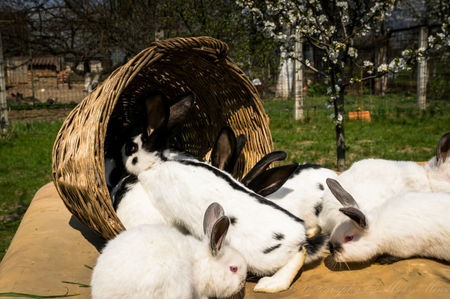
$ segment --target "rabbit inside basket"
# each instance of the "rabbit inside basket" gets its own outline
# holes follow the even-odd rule
[[[146,101],[143,109],[145,113],[138,118],[133,125],[123,129],[116,139],[116,144],[121,144],[120,149],[108,150],[105,163],[109,165],[106,169],[114,207],[119,218],[130,233],[148,224],[179,229],[200,240],[204,238],[205,231],[203,217],[207,208],[216,202],[224,209],[223,215],[232,228],[227,236],[228,244],[238,252],[233,256],[242,255],[250,272],[262,276],[279,273],[271,277],[265,277],[258,282],[256,290],[268,292],[274,292],[287,289],[303,264],[318,260],[326,245],[327,236],[318,234],[310,239],[306,234],[306,229],[303,221],[278,205],[253,191],[235,179],[223,169],[231,170],[245,143],[245,137],[236,138],[230,129],[224,128],[216,139],[212,154],[212,165],[201,161],[197,158],[188,154],[168,148],[168,140],[178,126],[183,124],[194,103],[194,95],[190,93],[181,96],[170,105],[162,93],[155,93]],[[295,171],[297,164],[287,168],[281,168],[280,174],[276,175],[270,171],[268,175],[276,178],[276,182],[261,179],[260,184],[271,184],[273,192],[280,187]],[[225,268],[234,273],[246,266],[230,264]],[[119,172],[117,184],[112,178],[114,172]],[[225,294],[215,293],[207,296],[221,297]],[[268,188],[260,188],[266,192]]]

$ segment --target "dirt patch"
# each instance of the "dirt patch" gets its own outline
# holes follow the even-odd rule
[[[315,143],[314,141],[306,140],[304,141],[298,142],[299,145],[309,145]]]
[[[66,108],[62,108],[60,109],[44,109],[22,110],[12,110],[8,112],[8,117],[10,121],[26,121],[49,120],[56,120],[65,119],[71,110]]]
[[[17,213],[11,213],[13,214],[0,215],[0,223],[5,223],[14,221],[22,218],[22,215],[21,215]]]

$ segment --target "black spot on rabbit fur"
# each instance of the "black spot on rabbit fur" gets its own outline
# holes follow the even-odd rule
[[[314,208],[315,212],[315,215],[318,216],[319,216],[319,215],[321,212],[323,208],[323,204],[322,203],[318,203]]]
[[[229,216],[230,223],[231,225],[235,225],[237,222],[237,218],[233,216]]]
[[[307,251],[308,256],[309,255],[313,255],[319,252],[328,239],[328,236],[323,234],[318,234],[310,238],[307,238],[306,242],[304,245]]]
[[[318,186],[319,189],[323,191],[324,189],[324,187],[322,183],[319,183]]]
[[[227,174],[214,167],[204,163],[187,160],[177,160],[176,162],[186,165],[201,167],[213,172],[216,176],[226,181],[233,189],[246,193],[257,200],[259,203],[270,206],[273,208],[282,212],[297,222],[304,223],[304,221],[283,208],[250,190],[246,188],[238,183]]]
[[[322,166],[317,164],[311,163],[305,163],[301,165],[298,165],[297,169],[295,170],[294,174],[298,174],[303,171],[303,170],[312,168],[313,169],[318,169],[322,168]]]
[[[279,248],[280,246],[281,248],[281,243],[276,245],[275,245],[264,250],[263,253],[266,254],[267,254]]]
[[[137,164],[138,160],[137,156],[136,158],[135,156],[132,160],[132,164],[135,165]]]
[[[122,199],[127,192],[130,186],[133,185],[137,183],[138,179],[136,175],[130,174],[124,178],[116,185],[111,193],[111,197],[113,201],[113,206],[116,211]]]
[[[336,243],[334,244],[330,241],[328,245],[330,253],[333,254],[336,252],[339,252],[341,249],[342,248],[340,244]]]
[[[285,237],[285,235],[281,233],[274,233],[273,238],[276,240],[283,240]]]

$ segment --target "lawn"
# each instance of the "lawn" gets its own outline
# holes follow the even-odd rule
[[[436,143],[443,132],[450,130],[450,100],[431,102],[428,110],[421,114],[415,109],[415,98],[396,95],[383,97],[365,96],[364,97],[350,96],[346,98],[347,111],[355,110],[358,106],[371,111],[372,122],[355,121],[345,120],[347,150],[347,166],[357,160],[369,157],[376,157],[390,159],[425,161],[434,155]],[[36,191],[43,185],[51,180],[51,153],[53,143],[62,121],[13,122],[8,138],[0,139],[0,259],[2,258],[20,222],[22,216]],[[293,120],[293,101],[264,100],[263,104],[270,118],[270,123],[275,149],[288,152],[288,161],[317,163],[336,169],[334,126],[329,117],[333,110],[325,108],[326,97],[308,97],[305,101],[305,122],[297,122]]]
[[[366,96],[362,98],[356,96],[350,96],[346,98],[346,111],[355,111],[358,107],[371,112],[372,122],[345,119],[346,153],[346,162],[347,168],[352,163],[363,158],[374,157],[387,159],[423,161],[429,160],[434,154],[439,137],[445,132],[450,130],[450,100],[436,102],[432,102],[426,112],[420,113],[415,106],[415,98],[394,95],[384,97]],[[270,126],[275,150],[285,150],[288,154],[287,160],[299,163],[313,162],[336,170],[336,149],[334,123],[329,119],[334,110],[325,107],[326,97],[312,97],[306,99],[304,104],[305,120],[302,124],[293,120],[293,101],[265,100],[264,105],[266,111],[270,118]]]
[[[36,191],[42,186],[51,180],[51,158],[52,146],[62,121],[42,121],[29,123],[23,122],[13,122],[10,128],[10,132],[7,138],[0,140],[0,259],[2,258],[19,224],[21,219]]]

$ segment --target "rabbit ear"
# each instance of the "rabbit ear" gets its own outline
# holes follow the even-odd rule
[[[337,200],[345,207],[358,207],[358,205],[353,197],[342,187],[338,181],[327,177],[326,182],[330,190]]]
[[[299,164],[292,164],[273,168],[265,171],[252,180],[248,186],[248,188],[254,191],[262,196],[266,196],[275,192],[290,178],[297,168]]]
[[[233,169],[236,164],[237,164],[237,160],[238,160],[240,156],[247,141],[247,138],[245,134],[240,134],[242,135],[237,136],[236,141],[236,145],[235,152],[233,158],[231,162],[231,165],[233,165]]]
[[[365,216],[363,212],[357,208],[355,207],[343,207],[345,208],[341,208],[338,210],[347,216],[358,226],[363,229],[367,228],[368,224]]]
[[[193,93],[188,93],[186,94],[181,96],[177,98],[174,104],[170,106],[170,110],[169,115],[167,127],[170,129],[180,124],[185,120],[193,106],[194,100],[195,97]]]
[[[223,242],[225,238],[230,224],[230,219],[226,216],[221,216],[214,224],[211,232],[210,239],[210,247],[212,255],[215,256],[219,252],[222,247]]]
[[[450,132],[446,132],[448,133],[443,134],[440,139],[437,146],[436,153],[436,160],[439,161],[445,162],[447,157],[450,155]]]
[[[146,99],[146,102],[147,124],[149,130],[152,131],[162,126],[166,122],[169,117],[169,109],[167,105],[167,100],[165,96],[160,92],[156,92]]]
[[[230,164],[231,160],[236,150],[237,142],[235,135],[230,127],[224,126],[220,132],[214,144],[211,155],[211,164],[219,169],[227,171],[230,168],[235,166]]]
[[[204,215],[203,226],[204,231],[205,235],[209,238],[210,248],[212,255],[215,256],[220,250],[224,239],[227,233],[230,221],[228,217],[224,216],[224,211],[221,205],[215,202],[207,208]]]
[[[272,162],[285,160],[287,155],[284,151],[275,151],[265,156],[257,163],[253,166],[253,167],[242,180],[242,182],[245,186],[249,186],[252,180],[253,180],[259,175],[263,172],[269,167]]]
[[[216,221],[223,216],[224,216],[224,211],[221,205],[216,202],[213,202],[213,203],[209,205],[204,214],[203,223],[203,228],[205,235],[210,236],[213,227]]]

